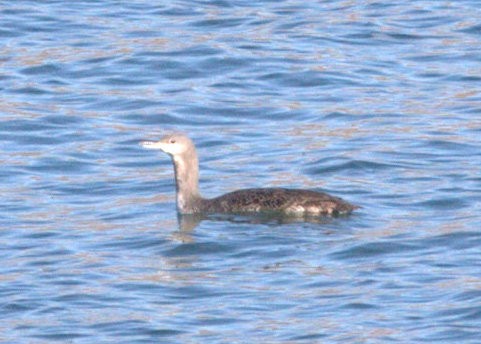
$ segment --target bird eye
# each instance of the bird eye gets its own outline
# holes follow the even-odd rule
[[[172,144],[176,143],[176,140],[174,139],[170,139],[170,141],[168,141]]]

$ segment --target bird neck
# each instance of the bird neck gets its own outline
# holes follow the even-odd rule
[[[192,148],[185,152],[181,155],[173,156],[173,161],[175,173],[176,185],[176,192],[177,208],[179,213],[184,214],[195,213],[201,198],[198,188],[199,172],[198,160],[195,148]]]

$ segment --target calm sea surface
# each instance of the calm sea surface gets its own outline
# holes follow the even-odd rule
[[[479,1],[340,1],[227,1],[113,1],[13,1],[0,3],[0,343],[481,343],[481,7]],[[176,217],[172,163],[162,152],[142,150],[138,141],[158,138],[170,129],[186,132],[196,141],[201,162],[201,190],[207,198],[242,187],[281,186],[327,191],[363,207],[351,216],[304,223],[257,218],[212,218],[181,227]]]

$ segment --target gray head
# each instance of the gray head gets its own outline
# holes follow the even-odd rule
[[[175,174],[177,195],[177,207],[179,212],[183,214],[194,213],[202,201],[198,189],[198,160],[194,144],[186,135],[177,133],[166,135],[158,141],[147,141],[141,142],[142,146],[149,149],[159,149],[171,156],[173,162]]]
[[[151,149],[159,149],[166,153],[170,155],[174,158],[196,150],[194,144],[190,138],[183,134],[176,133],[166,135],[158,141],[144,141],[140,143],[144,148]]]

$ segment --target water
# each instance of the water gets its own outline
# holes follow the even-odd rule
[[[363,343],[410,342],[479,343],[481,336],[481,233],[481,139],[481,11],[478,1],[319,1],[173,1],[18,1],[0,4],[0,160],[0,260],[0,341],[7,343],[139,343],[143,342],[206,343],[284,342]],[[327,191],[364,207],[350,217],[305,223],[250,218],[208,219],[182,230],[177,223],[170,160],[159,152],[141,150],[138,141],[156,138],[173,128],[187,132],[197,143],[201,161],[201,189],[208,197],[246,186],[285,186]]]

